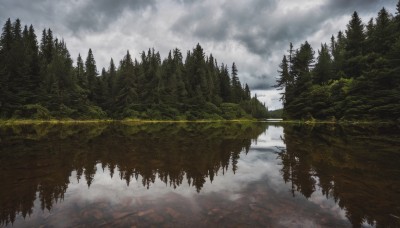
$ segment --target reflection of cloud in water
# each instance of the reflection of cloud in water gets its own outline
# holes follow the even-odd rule
[[[251,185],[262,186],[263,189],[276,198],[275,206],[280,207],[288,200],[297,202],[298,206],[323,210],[325,212],[338,219],[346,220],[345,212],[331,199],[327,199],[320,191],[315,191],[309,200],[298,194],[293,200],[290,190],[291,189],[288,183],[284,183],[280,169],[282,168],[280,162],[277,158],[278,147],[281,148],[285,146],[281,139],[283,132],[283,127],[271,127],[258,138],[257,142],[253,143],[248,154],[242,152],[238,161],[238,169],[235,175],[230,167],[222,175],[222,169],[214,178],[213,183],[208,177],[200,193],[197,193],[195,187],[191,186],[185,181],[174,189],[168,186],[158,178],[151,185],[149,189],[143,186],[140,175],[138,179],[132,179],[128,187],[125,180],[116,175],[112,179],[107,168],[103,171],[100,164],[97,165],[97,171],[92,184],[89,189],[83,180],[78,184],[73,174],[66,196],[70,201],[74,201],[78,203],[87,203],[101,201],[109,201],[116,205],[125,202],[133,206],[139,203],[145,203],[163,201],[172,195],[182,197],[188,202],[195,205],[198,203],[199,197],[212,197],[219,196],[226,200],[237,201],[243,198],[249,197],[252,193]],[[295,224],[305,226],[313,226],[318,225],[314,220],[313,210],[300,212],[295,210],[288,210],[286,215],[276,221],[279,225],[288,226]]]
[[[64,201],[55,205],[50,213],[46,212],[38,217],[54,216],[52,214],[68,214],[72,211],[98,204],[103,202],[107,204],[108,213],[112,213],[114,209],[119,208],[124,205],[132,211],[148,208],[162,207],[181,204],[200,216],[204,214],[204,207],[199,207],[205,201],[214,203],[210,207],[220,207],[224,205],[242,208],[244,214],[250,214],[259,207],[268,209],[267,211],[279,211],[275,213],[257,212],[267,220],[271,219],[272,223],[281,226],[316,226],[320,225],[315,220],[315,211],[322,210],[328,216],[338,219],[346,220],[345,214],[332,199],[328,199],[319,191],[315,191],[308,200],[298,193],[293,199],[290,184],[283,181],[281,172],[282,166],[278,156],[279,148],[286,147],[281,139],[284,128],[269,126],[268,130],[259,136],[257,140],[252,143],[250,150],[247,154],[243,151],[237,161],[237,169],[234,174],[231,163],[226,171],[221,169],[211,182],[208,176],[199,194],[196,190],[196,187],[190,184],[185,180],[175,188],[166,184],[157,176],[148,189],[143,185],[141,176],[139,174],[138,179],[132,178],[128,186],[125,179],[119,176],[118,167],[113,171],[114,175],[111,179],[110,171],[107,167],[103,170],[101,163],[96,165],[96,171],[89,189],[86,181],[82,178],[78,183],[76,171],[72,172],[69,185],[64,197]],[[75,225],[72,221],[66,221],[61,224],[56,221],[48,225],[63,226]],[[39,210],[34,210],[36,214],[40,214]]]
[[[282,179],[280,174],[275,152],[277,147],[283,147],[284,145],[280,137],[283,133],[283,127],[271,127],[257,139],[257,143],[252,144],[250,151],[247,155],[243,152],[240,154],[240,158],[238,162],[238,169],[235,175],[230,166],[226,172],[221,170],[214,178],[213,183],[208,177],[200,193],[204,195],[214,192],[220,192],[236,194],[245,186],[249,183],[260,180],[266,173],[276,189],[282,185]],[[137,180],[133,178],[128,187],[125,180],[121,179],[117,174],[110,178],[110,171],[106,168],[102,170],[101,164],[97,164],[97,172],[89,189],[86,184],[82,179],[79,184],[75,178],[76,172],[72,173],[71,182],[66,195],[71,192],[79,193],[86,200],[90,201],[102,199],[106,196],[113,202],[117,203],[124,198],[140,197],[151,198],[158,198],[172,191],[186,197],[191,197],[198,194],[193,186],[189,186],[185,181],[175,189],[167,187],[165,183],[158,178],[151,185],[149,189],[143,186],[140,175]],[[264,151],[270,151],[265,154]]]
[[[30,128],[24,129],[23,134],[13,129],[14,135],[9,135],[9,131],[4,130],[5,140],[1,148],[5,152],[2,165],[2,181],[6,191],[0,209],[3,225],[15,220],[11,217],[17,215],[15,226],[73,226],[78,225],[95,226],[124,217],[127,227],[140,219],[139,226],[154,225],[153,219],[160,216],[171,226],[192,224],[213,226],[248,225],[318,227],[375,226],[387,226],[398,223],[389,214],[397,215],[398,199],[394,186],[399,182],[397,176],[391,176],[398,166],[397,157],[388,155],[395,151],[380,140],[387,130],[383,129],[375,134],[380,137],[365,137],[366,129],[334,129],[329,126],[316,127],[288,125],[284,128],[256,123],[252,125],[218,125],[168,126],[160,125],[127,127],[110,125],[93,134],[93,126],[68,127],[69,137],[58,138],[54,132],[60,132],[59,127],[50,128],[44,136],[33,134]],[[375,153],[364,153],[374,149],[393,159],[383,159]],[[25,139],[29,139],[29,148],[13,145],[25,145]],[[7,139],[16,140],[21,143],[8,143]],[[225,216],[226,220],[219,223],[219,216]],[[283,131],[286,144],[282,141]]]
[[[283,127],[281,127],[269,126],[267,130],[262,134],[258,137],[257,141],[252,144],[251,148],[254,149],[273,149],[275,152],[277,147],[281,148],[286,146],[285,145],[281,138],[283,137]]]

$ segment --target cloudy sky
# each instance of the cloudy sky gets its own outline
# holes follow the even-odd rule
[[[59,0],[0,0],[0,19],[3,25],[7,18],[15,19],[20,18],[23,24],[33,24],[39,37],[42,29],[50,27],[56,36],[65,40],[74,60],[80,52],[85,59],[89,47],[93,50],[99,70],[103,67],[107,68],[111,57],[118,62],[129,49],[133,56],[138,57],[140,52],[154,47],[165,58],[168,51],[176,47],[185,52],[200,43],[207,53],[213,53],[219,62],[231,65],[234,61],[238,67],[241,81],[247,83],[271,109],[280,108],[278,91],[271,91],[277,74],[278,65],[290,42],[296,46],[308,39],[316,51],[321,42],[329,42],[329,37],[344,29],[352,14],[356,9],[365,22],[372,17],[383,7],[394,13],[397,0],[202,0]]]

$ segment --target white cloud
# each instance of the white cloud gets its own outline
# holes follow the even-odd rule
[[[282,91],[276,90],[254,90],[250,92],[252,92],[252,96],[255,96],[257,93],[257,98],[268,107],[269,110],[274,110],[283,108],[282,103],[280,100]]]

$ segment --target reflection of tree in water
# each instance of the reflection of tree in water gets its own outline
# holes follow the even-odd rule
[[[341,208],[345,209],[347,218],[351,221],[354,227],[360,227],[364,222],[381,227],[393,227],[400,226],[399,220],[394,217],[400,215],[400,175],[399,171],[400,163],[400,149],[399,130],[397,126],[371,127],[334,127],[325,125],[316,127],[304,126],[286,126],[284,130],[284,140],[286,144],[286,149],[282,150],[279,156],[282,161],[282,168],[281,172],[284,180],[292,184],[292,193],[299,192],[308,199],[318,187],[327,198],[333,198]]]
[[[24,125],[0,128],[0,177],[2,184],[0,191],[0,224],[7,224],[14,221],[18,212],[24,217],[31,214],[34,203],[38,195],[41,204],[41,208],[50,210],[53,204],[63,199],[68,186],[71,173],[76,170],[78,182],[84,179],[89,187],[93,182],[97,164],[101,163],[103,169],[109,168],[111,177],[115,175],[114,171],[118,170],[119,177],[125,180],[128,186],[133,178],[142,180],[143,186],[148,188],[158,178],[168,185],[175,188],[186,181],[199,192],[208,178],[212,181],[219,172],[225,173],[230,167],[234,172],[238,169],[236,165],[241,151],[248,151],[252,140],[256,139],[258,135],[265,131],[266,126],[261,124],[253,124],[225,123],[223,124],[150,124],[136,125],[108,124],[58,125]]]

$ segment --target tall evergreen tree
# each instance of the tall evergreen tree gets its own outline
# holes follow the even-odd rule
[[[0,117],[9,117],[12,111],[10,105],[12,94],[9,89],[9,81],[11,76],[10,67],[10,59],[9,57],[11,53],[12,49],[13,36],[12,33],[12,23],[10,17],[6,22],[3,27],[2,32],[0,39],[0,97]]]
[[[279,66],[280,70],[278,70],[279,76],[279,78],[277,78],[277,83],[275,87],[279,89],[283,89],[287,87],[289,84],[293,84],[293,79],[290,74],[289,71],[289,63],[286,57],[286,55],[284,55],[281,63]]]
[[[97,83],[98,77],[97,79],[98,74],[95,60],[91,49],[89,49],[87,57],[85,63],[85,72],[88,83],[89,96],[88,94],[88,96],[90,100],[94,100],[94,98],[96,95],[95,93],[97,89],[98,81]]]
[[[220,81],[221,97],[223,101],[223,102],[227,102],[231,101],[231,81],[230,77],[229,72],[226,65],[222,64],[221,66],[219,78],[220,78]]]
[[[364,26],[356,10],[353,14],[351,19],[348,25],[347,24],[346,37],[347,38],[346,47],[347,57],[351,58],[354,57],[361,55],[363,51],[363,45],[365,38],[364,30]]]
[[[328,47],[326,44],[321,44],[321,50],[319,50],[319,55],[317,59],[317,62],[314,69],[313,73],[313,78],[314,84],[324,84],[328,82],[329,80],[333,78],[332,75],[332,62]]]
[[[361,57],[364,51],[365,36],[364,31],[364,26],[357,12],[354,12],[350,21],[347,26],[346,35],[346,55],[345,68],[344,70],[345,74],[351,77],[358,77],[361,75],[363,66],[361,61]]]
[[[119,91],[116,102],[116,108],[122,111],[124,108],[128,107],[133,104],[138,102],[137,85],[136,75],[134,75],[134,67],[132,59],[128,50],[127,53],[123,59],[120,64],[119,72],[120,74],[118,83]]]
[[[54,43],[52,31],[51,29],[44,29],[42,33],[42,35],[40,47],[40,52],[43,63],[45,65],[49,64],[51,62],[52,58],[53,51],[54,47]]]
[[[241,101],[242,95],[242,89],[241,84],[237,75],[238,75],[238,71],[236,66],[234,62],[232,65],[231,77],[232,77],[231,81],[232,85],[232,101],[235,103],[237,103]]]
[[[372,50],[376,53],[385,54],[389,51],[391,46],[395,41],[396,37],[393,34],[390,27],[391,25],[391,21],[390,16],[386,9],[382,8],[379,12],[377,17],[376,20],[376,24],[371,38],[373,45],[374,49]]]
[[[78,84],[80,87],[84,92],[84,93],[88,94],[89,90],[88,85],[88,81],[87,76],[85,72],[85,67],[83,61],[83,60],[80,54],[78,54],[77,60],[77,64],[75,72],[76,72],[76,76],[78,83]]]

